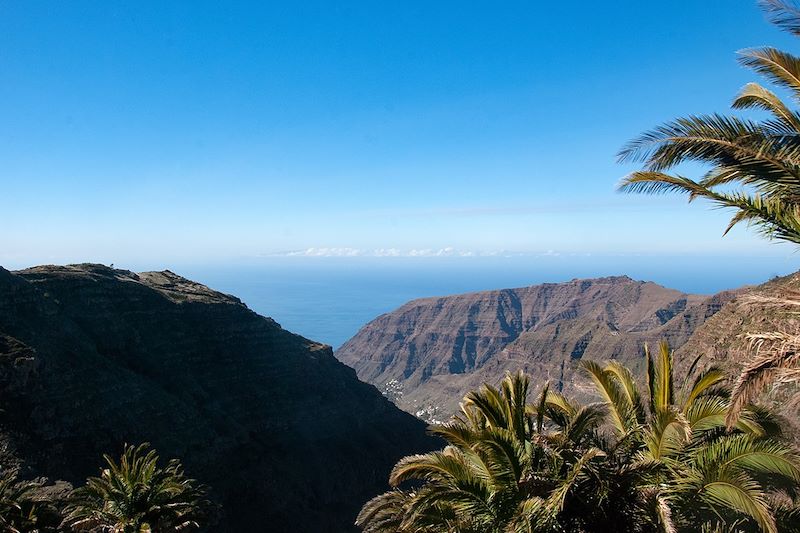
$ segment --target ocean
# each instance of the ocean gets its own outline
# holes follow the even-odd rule
[[[800,260],[797,256],[777,257],[626,256],[563,255],[529,257],[426,258],[270,258],[233,265],[189,266],[176,269],[177,273],[221,291],[237,296],[256,312],[273,318],[286,329],[337,348],[356,333],[367,322],[415,298],[456,294],[475,291],[528,286],[548,282],[562,282],[577,278],[623,275],[691,293],[710,294],[726,289],[761,283],[775,276],[788,274],[800,269]]]

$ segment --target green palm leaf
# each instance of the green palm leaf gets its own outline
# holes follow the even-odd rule
[[[105,455],[106,466],[99,477],[88,478],[86,485],[73,491],[64,523],[77,530],[109,528],[133,532],[156,530],[165,532],[199,528],[201,522],[205,521],[214,506],[206,499],[207,489],[192,479],[185,477],[180,463],[173,459],[163,468],[158,465],[159,457],[146,443],[136,447],[126,445],[119,462]]]
[[[645,133],[628,143],[618,154],[619,161],[643,162],[644,168],[625,177],[619,187],[622,192],[656,194],[676,192],[687,194],[690,202],[697,198],[706,198],[717,206],[736,211],[724,233],[743,220],[765,237],[800,244],[800,114],[792,110],[773,92],[755,83],[748,83],[733,101],[733,109],[755,109],[767,111],[772,117],[759,121],[717,114],[679,118]],[[800,58],[772,47],[741,51],[740,62],[779,87],[790,90],[796,101],[800,101]],[[761,4],[773,21],[797,35],[800,24],[798,5],[775,0],[766,0]],[[701,179],[692,179],[667,172],[688,161],[709,165],[710,169]]]
[[[367,532],[549,533],[660,532],[668,533],[776,531],[778,524],[792,524],[798,515],[791,504],[800,482],[800,459],[796,451],[777,440],[771,417],[764,410],[746,406],[738,424],[728,431],[724,419],[730,404],[730,393],[719,369],[711,368],[687,378],[680,403],[676,403],[672,350],[663,342],[655,355],[646,349],[648,397],[643,399],[629,370],[618,363],[582,363],[602,403],[580,404],[545,386],[533,406],[526,403],[529,379],[520,373],[507,375],[498,389],[487,385],[465,397],[460,416],[433,431],[450,443],[443,451],[407,457],[398,462],[389,478],[392,485],[411,483],[412,490],[397,488],[367,503],[356,521]]]

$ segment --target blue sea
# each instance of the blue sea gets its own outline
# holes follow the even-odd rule
[[[651,281],[686,292],[708,294],[731,288],[761,283],[775,276],[788,274],[800,269],[800,256],[771,257],[624,256],[564,255],[531,257],[425,258],[268,258],[234,265],[188,266],[175,269],[177,273],[238,297],[256,312],[273,318],[286,329],[337,348],[369,321],[415,298],[456,294],[474,291],[527,286],[547,282],[561,282],[573,279],[623,274],[639,280]]]

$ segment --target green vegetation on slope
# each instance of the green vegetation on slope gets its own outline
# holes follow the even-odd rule
[[[367,533],[398,532],[638,532],[753,531],[776,532],[799,528],[796,494],[800,475],[800,456],[781,439],[778,426],[767,411],[747,406],[734,429],[726,430],[725,418],[730,402],[723,371],[713,368],[697,373],[678,387],[673,376],[672,351],[663,343],[655,356],[646,351],[647,387],[643,395],[629,370],[615,361],[603,366],[588,361],[583,367],[601,401],[582,405],[546,388],[533,404],[527,403],[529,378],[521,373],[506,376],[499,390],[487,385],[465,397],[461,413],[447,424],[431,428],[449,444],[439,452],[406,457],[396,464],[389,481],[396,488],[371,500],[363,508],[356,523]]]
[[[3,472],[0,478],[0,531],[15,533],[30,531],[36,528],[38,520],[37,513],[37,505],[33,498],[33,493],[36,485],[30,482],[18,481],[14,472]]]

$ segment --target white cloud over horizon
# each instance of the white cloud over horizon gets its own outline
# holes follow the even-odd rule
[[[269,257],[421,257],[504,257],[543,256],[556,257],[561,255],[559,251],[549,250],[541,252],[524,252],[504,250],[466,250],[448,246],[443,248],[413,248],[409,249],[395,248],[380,248],[370,249],[347,247],[312,247],[305,249],[264,254]]]

